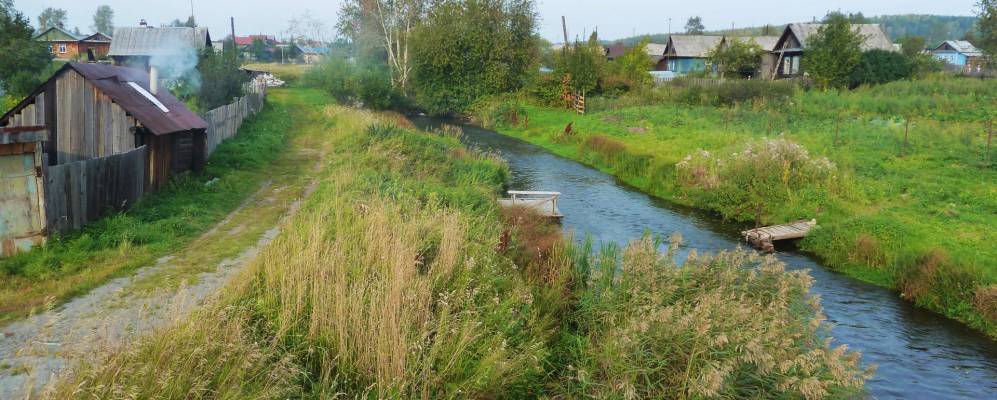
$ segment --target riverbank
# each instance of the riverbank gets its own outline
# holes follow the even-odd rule
[[[496,156],[465,148],[458,142],[459,129],[425,133],[409,128],[407,120],[336,105],[329,96],[310,89],[289,89],[287,97],[274,97],[273,107],[292,116],[288,129],[317,137],[330,152],[323,157],[316,190],[305,199],[300,210],[248,268],[221,292],[217,302],[129,346],[105,350],[109,355],[88,360],[49,389],[52,399],[72,395],[103,398],[123,391],[138,397],[184,398],[209,392],[214,398],[361,397],[404,398],[467,398],[604,397],[624,391],[645,398],[727,396],[750,393],[766,397],[850,398],[860,393],[870,372],[859,367],[859,355],[828,344],[821,309],[808,290],[812,279],[804,272],[785,271],[779,262],[742,252],[696,257],[681,268],[649,238],[623,249],[592,253],[560,239],[558,227],[541,225],[527,213],[502,213],[494,201],[509,172]]]
[[[899,291],[903,297],[997,337],[994,306],[997,277],[994,218],[997,169],[982,164],[985,137],[978,107],[959,112],[975,101],[993,102],[993,81],[904,82],[845,93],[797,93],[788,102],[729,107],[696,106],[665,99],[655,105],[600,105],[600,111],[582,115],[535,105],[508,97],[479,108],[478,120],[492,121],[499,131],[541,146],[557,154],[591,165],[651,194],[674,203],[719,211],[710,200],[680,185],[676,165],[702,148],[715,155],[742,152],[746,144],[766,137],[784,139],[804,146],[814,157],[825,156],[837,166],[836,184],[775,203],[762,219],[763,224],[816,218],[822,227],[801,243],[803,248],[823,258],[828,265],[857,278]],[[755,218],[754,212],[727,213],[726,218],[745,221]],[[895,114],[916,115],[910,126]],[[903,144],[906,129],[909,145]]]

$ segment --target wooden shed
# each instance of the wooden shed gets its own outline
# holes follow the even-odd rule
[[[49,165],[57,165],[127,152],[143,145],[148,145],[146,191],[155,190],[167,182],[172,174],[186,170],[199,170],[203,165],[207,124],[167,91],[149,87],[149,75],[143,69],[97,64],[68,63],[15,107],[0,117],[0,126],[47,125],[49,130],[44,149]]]

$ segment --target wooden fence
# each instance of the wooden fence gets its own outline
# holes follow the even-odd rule
[[[79,229],[86,223],[102,216],[109,211],[117,211],[125,209],[136,203],[144,192],[147,150],[145,145],[127,152],[64,164],[46,167],[45,176],[45,208],[47,216],[48,233],[65,233]]]
[[[205,158],[211,155],[220,143],[235,136],[243,121],[249,116],[253,115],[261,110],[264,104],[266,93],[266,85],[252,84],[246,87],[246,96],[234,99],[233,103],[216,108],[203,115],[203,119],[207,122]]]

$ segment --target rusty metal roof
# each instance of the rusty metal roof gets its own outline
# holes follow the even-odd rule
[[[207,129],[206,122],[187,108],[182,102],[174,97],[165,89],[154,96],[169,112],[164,112],[157,104],[127,83],[133,82],[145,91],[149,91],[149,75],[142,69],[100,64],[67,63],[49,79],[54,79],[69,70],[75,70],[102,93],[108,97],[155,135],[162,135],[186,131]],[[15,113],[29,104],[34,97],[44,90],[47,83],[42,85],[23,101],[1,117],[0,121],[5,121]]]

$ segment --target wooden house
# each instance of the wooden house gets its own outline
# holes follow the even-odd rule
[[[165,27],[155,28],[145,25],[137,27],[125,27],[116,29],[110,47],[108,55],[114,60],[115,64],[148,70],[151,57],[185,57],[194,59],[204,51],[212,48],[211,38],[207,27]]]
[[[968,41],[960,40],[949,40],[942,43],[937,47],[931,50],[930,53],[937,58],[943,61],[953,70],[960,72],[972,74],[982,72],[985,67],[985,59],[981,50]]]
[[[63,60],[70,60],[85,59],[90,61],[94,61],[106,57],[110,47],[111,37],[99,32],[86,36],[78,36],[59,27],[50,27],[34,37],[34,40],[48,43],[50,51],[56,59]]]
[[[774,52],[776,56],[775,68],[770,71],[770,77],[775,78],[784,78],[802,75],[801,61],[805,54],[807,45],[810,37],[817,33],[823,24],[817,23],[796,23],[787,25],[775,46]],[[863,38],[860,48],[864,51],[872,50],[897,51],[895,47],[879,24],[852,24],[852,28]]]
[[[108,55],[112,38],[104,33],[98,32],[83,38],[79,41],[78,46],[81,56],[81,58],[85,58],[89,61],[94,61],[106,58]]]
[[[779,36],[744,36],[740,37],[734,36],[725,36],[720,46],[725,47],[733,40],[750,43],[758,46],[762,52],[759,65],[757,71],[746,71],[742,73],[745,77],[767,79],[771,79],[771,72],[775,67],[778,56],[774,51],[777,44],[780,38]]]
[[[46,223],[44,209],[44,179],[42,175],[43,159],[42,143],[47,139],[46,126],[23,126],[22,127],[0,128],[0,191],[0,256],[8,256],[43,243],[46,238]]]
[[[653,65],[652,70],[659,71],[663,71],[667,69],[667,64],[664,57],[667,50],[667,44],[652,43],[648,43],[645,48],[645,50]]]
[[[707,59],[709,52],[717,47],[723,39],[723,36],[696,35],[671,35],[668,40],[662,60],[663,66],[666,70],[681,75],[693,72],[707,71],[708,67]]]
[[[166,90],[157,90],[156,86],[150,87],[149,74],[140,69],[100,64],[67,63],[50,78],[16,106],[0,118],[0,126],[47,125],[49,138],[43,143],[48,165],[57,165],[126,152],[143,145],[147,146],[148,158],[146,190],[154,190],[166,183],[172,174],[185,170],[200,169],[204,160],[206,123]]]

